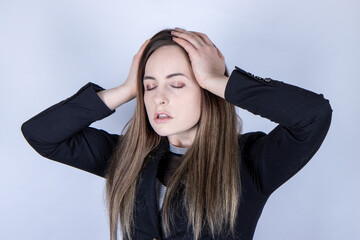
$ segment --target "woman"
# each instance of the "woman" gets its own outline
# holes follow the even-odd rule
[[[73,96],[56,104],[25,122],[21,128],[24,136],[31,146],[42,156],[106,178],[106,193],[110,224],[110,239],[117,239],[117,225],[119,220],[124,239],[252,239],[258,219],[269,196],[280,186],[300,170],[312,157],[320,147],[330,126],[332,111],[329,101],[319,94],[276,80],[258,77],[237,67],[229,75],[225,63],[224,57],[206,35],[202,33],[175,28],[162,30],[145,42],[134,57],[128,78],[122,85],[108,90],[90,82],[84,86]],[[136,97],[137,101],[134,115],[125,126],[126,132],[120,135],[89,127],[91,123],[113,114],[116,108]],[[268,135],[261,131],[241,134],[241,122],[236,113],[235,105],[278,123]]]

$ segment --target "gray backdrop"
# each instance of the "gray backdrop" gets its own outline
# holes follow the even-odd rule
[[[0,139],[2,172],[0,176],[0,239],[45,239],[49,240],[78,239],[108,239],[108,223],[104,201],[104,179],[80,170],[43,158],[30,147],[21,134],[20,127],[22,123],[43,110],[73,94],[89,81],[96,83],[105,88],[112,88],[122,83],[127,77],[132,58],[144,41],[163,28],[178,26],[187,29],[206,33],[224,55],[228,67],[231,72],[236,65],[259,76],[269,77],[302,87],[324,95],[329,100],[334,111],[331,127],[321,148],[303,169],[275,192],[267,203],[257,226],[254,239],[299,239],[360,239],[355,227],[359,227],[359,155],[359,99],[360,27],[359,2],[354,0],[252,1],[163,1],[90,1],[0,0],[0,28],[1,132]],[[115,114],[90,125],[113,133],[119,133],[134,111],[135,99],[118,108]],[[244,132],[260,130],[268,132],[275,126],[273,122],[237,108],[244,123]]]

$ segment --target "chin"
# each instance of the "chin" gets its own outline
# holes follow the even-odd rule
[[[160,136],[164,137],[170,135],[170,133],[165,129],[160,129],[162,128],[152,126],[152,128],[154,131],[156,133]]]
[[[170,135],[171,134],[166,131],[162,131],[156,130],[154,128],[154,130],[158,135],[162,137],[166,137]]]

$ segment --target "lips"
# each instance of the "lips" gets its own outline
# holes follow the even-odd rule
[[[164,114],[169,118],[173,118],[170,116],[171,115],[166,112],[162,111],[160,112],[156,112],[154,118],[154,119],[158,119],[158,117],[160,114]]]

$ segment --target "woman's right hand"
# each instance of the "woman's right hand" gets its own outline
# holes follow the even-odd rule
[[[143,51],[147,45],[149,43],[150,39],[147,39],[142,45],[136,54],[134,55],[130,69],[129,74],[126,80],[123,84],[127,87],[134,97],[136,97],[137,93],[136,80],[137,82],[137,73],[139,65],[139,62],[142,55]]]

